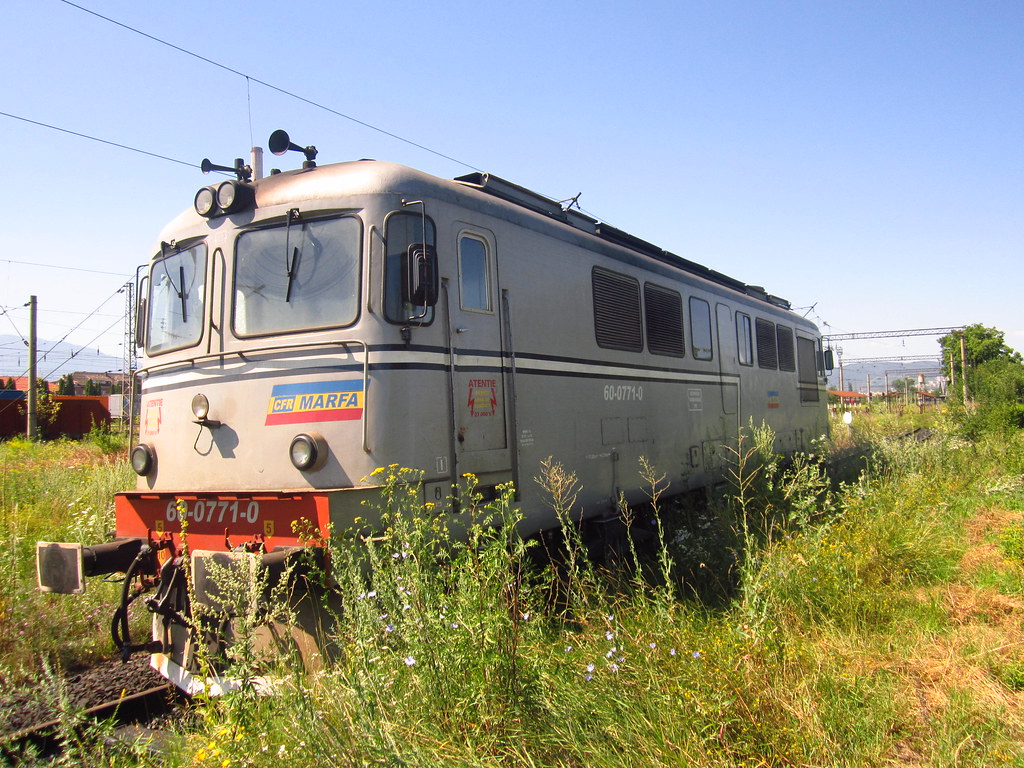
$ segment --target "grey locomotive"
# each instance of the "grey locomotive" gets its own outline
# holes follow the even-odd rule
[[[41,588],[63,592],[81,591],[85,576],[126,571],[125,596],[113,625],[122,654],[152,652],[154,665],[185,690],[199,690],[182,563],[190,557],[199,590],[204,560],[232,551],[278,567],[305,542],[295,530],[347,530],[375,496],[374,469],[393,464],[423,470],[422,499],[444,504],[458,478],[472,472],[484,494],[509,481],[517,488],[524,536],[557,524],[532,479],[547,456],[575,471],[583,487],[578,499],[583,518],[614,516],[620,496],[633,503],[643,496],[637,464],[642,457],[666,475],[670,493],[706,486],[720,475],[723,450],[750,420],[773,427],[783,451],[801,450],[827,431],[824,377],[829,355],[815,326],[773,295],[671,253],[519,186],[484,173],[445,180],[399,165],[368,160],[317,166],[314,147],[299,147],[277,131],[269,146],[277,154],[299,149],[307,156],[302,168],[254,179],[248,166],[202,168],[236,172],[236,177],[198,190],[192,207],[167,226],[141,283],[138,342],[143,349],[139,441],[131,453],[138,489],[116,496],[117,540],[94,546],[40,543],[38,557]],[[134,645],[128,636],[127,605],[151,590],[152,639]]]

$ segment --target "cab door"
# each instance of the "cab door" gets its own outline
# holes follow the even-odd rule
[[[455,439],[456,456],[459,473],[472,472],[476,474],[508,470],[511,463],[508,448],[506,418],[506,387],[503,368],[503,338],[498,295],[498,275],[495,236],[486,229],[461,224],[456,226],[457,282],[449,296]]]

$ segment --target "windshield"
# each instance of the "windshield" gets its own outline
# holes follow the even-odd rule
[[[236,334],[246,336],[351,325],[358,316],[359,286],[360,221],[354,217],[348,216],[329,220],[310,221],[294,220],[284,226],[247,232],[239,236],[236,249],[233,323]]]
[[[190,248],[174,253],[159,260],[152,268],[150,282],[147,351],[153,353],[195,345],[202,336],[203,328],[207,250],[205,243],[200,243]]]

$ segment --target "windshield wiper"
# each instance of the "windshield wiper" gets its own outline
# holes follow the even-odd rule
[[[299,210],[298,208],[288,210],[286,226],[286,240],[285,261],[287,281],[286,287],[285,298],[286,303],[290,303],[290,296],[295,277],[298,270],[298,264],[300,251],[298,246],[291,250],[290,258],[289,259],[290,236],[290,230],[293,221],[301,222]],[[303,226],[303,234],[305,234],[305,226]]]
[[[188,321],[187,314],[187,301],[185,289],[185,271],[184,266],[179,266],[179,284],[182,288],[177,292],[181,302],[182,323],[186,325]]]
[[[290,300],[290,296],[295,277],[298,271],[299,253],[299,248],[296,246],[293,250],[291,261],[287,269],[287,282],[285,296],[285,301],[287,304]]]
[[[162,241],[160,246],[162,257],[160,263],[170,284],[172,289],[177,295],[181,303],[181,308],[182,322],[187,324],[187,301],[185,289],[185,270],[184,265],[179,265],[179,285],[175,286],[167,268],[167,262],[170,258],[184,252],[179,249],[174,241],[167,243]],[[170,256],[165,255],[168,249],[174,249],[174,253]]]

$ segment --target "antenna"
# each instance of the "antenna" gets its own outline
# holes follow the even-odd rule
[[[302,147],[297,144],[291,142],[289,135],[286,131],[280,129],[273,132],[270,137],[268,143],[268,147],[273,154],[278,155],[284,155],[288,150],[302,152],[306,158],[302,168],[312,168],[316,166],[315,161],[317,154],[317,150],[315,146]]]

